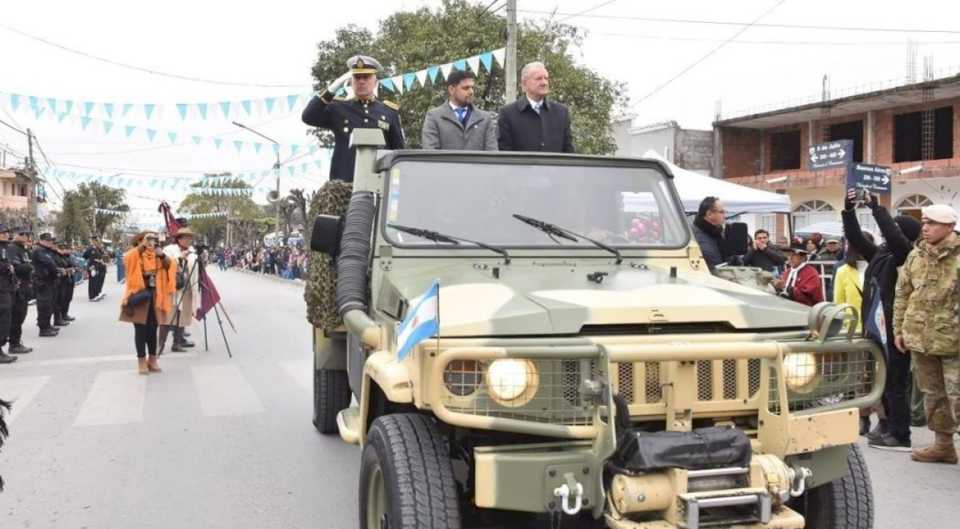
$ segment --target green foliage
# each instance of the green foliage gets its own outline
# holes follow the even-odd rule
[[[66,191],[63,196],[63,205],[55,224],[55,230],[60,238],[70,243],[85,243],[93,233],[101,237],[105,233],[109,233],[114,226],[121,220],[121,216],[99,213],[95,213],[95,209],[104,209],[124,211],[129,211],[129,207],[125,202],[125,190],[109,187],[99,183],[81,183],[76,190]]]
[[[376,57],[386,68],[381,77],[394,75],[504,47],[507,24],[503,16],[486,12],[483,5],[469,3],[465,0],[445,0],[437,11],[424,8],[411,12],[396,13],[382,21],[376,35],[353,25],[338,29],[334,39],[318,43],[318,58],[312,69],[318,90],[346,71],[346,59],[355,54],[362,53]],[[579,28],[561,24],[540,25],[526,23],[521,26],[518,47],[519,65],[538,60],[546,64],[551,76],[551,96],[570,107],[575,144],[579,153],[610,154],[616,149],[610,126],[611,116],[625,108],[627,100],[623,83],[607,79],[590,69],[575,62],[571,49],[581,44],[583,34]],[[397,95],[381,89],[380,98],[394,100],[401,104],[401,116],[408,148],[420,147],[420,133],[425,111],[446,101],[446,87],[442,80],[438,84]],[[480,108],[496,111],[505,104],[504,72],[496,67],[493,73],[478,75],[475,104]],[[332,144],[332,138],[326,130],[317,134],[324,145]]]
[[[252,187],[240,179],[226,179],[221,182],[198,182],[192,185],[193,191],[185,197],[178,207],[177,212],[194,214],[227,212],[227,217],[219,217],[195,219],[190,220],[190,226],[199,239],[211,245],[217,245],[226,239],[228,221],[234,231],[234,240],[246,240],[259,237],[264,232],[263,211],[249,196],[223,196],[203,193],[202,189],[243,189]],[[230,177],[231,173],[204,175],[210,177]]]

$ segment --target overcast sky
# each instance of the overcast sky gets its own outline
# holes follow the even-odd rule
[[[668,2],[625,0],[518,0],[522,18],[545,18],[534,11],[557,12],[553,19],[583,26],[589,33],[583,47],[575,51],[578,61],[627,84],[638,122],[647,123],[673,119],[690,128],[709,128],[718,99],[725,113],[819,93],[823,74],[829,76],[832,90],[904,77],[907,38],[918,41],[920,61],[932,54],[937,70],[960,66],[960,4],[935,0],[881,1],[773,0],[675,0]],[[311,2],[277,0],[267,3],[169,0],[165,2],[32,0],[28,2],[5,2],[0,20],[0,91],[77,100],[166,103],[233,100],[285,95],[309,89],[316,41],[332,38],[335,28],[352,23],[375,29],[379,20],[393,12],[440,4],[431,0],[368,0],[364,2]],[[204,171],[253,171],[270,169],[273,155],[268,151],[236,153],[234,149],[125,140],[117,134],[107,138],[94,126],[86,131],[21,112],[12,115],[19,126],[33,128],[51,161],[62,169],[134,177],[157,175],[197,176]],[[842,31],[753,27],[684,75],[647,97],[669,79],[741,30],[741,26],[641,21],[631,17],[676,18],[747,23],[775,6],[762,23],[949,30],[953,33]],[[223,135],[227,146],[232,139],[259,140],[222,119],[184,121],[169,111],[162,121],[116,118],[117,124],[179,131],[181,137]],[[231,86],[166,78],[106,64],[16,34],[11,28],[91,54],[153,70],[243,84],[300,86],[286,87]],[[307,143],[297,108],[290,113],[248,118],[244,121],[283,143]],[[327,176],[317,169],[305,177],[283,178],[282,188],[318,186]],[[24,150],[22,136],[0,126],[0,143]],[[9,103],[0,95],[0,119],[11,121]],[[160,197],[161,191],[137,188],[129,191],[139,196]],[[607,3],[584,16],[568,18],[564,13],[577,13]]]

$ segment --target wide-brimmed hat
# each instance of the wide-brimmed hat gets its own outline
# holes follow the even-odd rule
[[[178,239],[185,236],[195,237],[194,232],[189,228],[186,227],[179,229],[175,235],[173,235],[173,239]]]

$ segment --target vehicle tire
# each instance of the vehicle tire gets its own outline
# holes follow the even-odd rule
[[[874,506],[872,486],[865,460],[859,445],[852,445],[847,456],[849,472],[845,477],[817,487],[809,491],[800,503],[805,503],[803,513],[806,518],[808,529],[873,529]]]
[[[394,414],[378,417],[371,426],[362,454],[359,489],[360,529],[461,529],[458,491],[448,451],[447,443],[428,416],[412,414]]]
[[[339,412],[349,406],[351,401],[351,393],[348,380],[347,372],[342,370],[320,369],[314,368],[314,410],[313,423],[318,432],[325,434],[330,434],[338,432],[336,417]]]

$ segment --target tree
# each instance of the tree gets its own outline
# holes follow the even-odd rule
[[[386,69],[385,76],[413,71],[502,47],[505,41],[506,23],[504,16],[487,12],[484,5],[472,4],[464,0],[444,0],[442,6],[434,11],[424,8],[411,12],[396,13],[382,21],[376,35],[355,26],[347,26],[336,31],[334,39],[318,43],[318,58],[312,69],[319,90],[345,71],[347,58],[358,53],[366,53],[378,58]],[[606,78],[589,68],[576,63],[571,50],[581,44],[584,36],[582,30],[570,25],[523,23],[518,44],[518,60],[521,65],[538,59],[546,64],[551,76],[551,97],[570,106],[575,145],[580,153],[611,154],[616,147],[611,128],[611,117],[625,109],[627,101],[624,84]],[[393,99],[401,104],[401,116],[408,147],[420,147],[420,131],[426,110],[446,100],[445,84],[441,81],[425,87],[394,95],[381,89],[381,98]],[[504,73],[498,67],[493,73],[478,75],[475,105],[488,110],[498,110],[505,102]],[[318,131],[318,138],[326,145],[333,143],[329,131]]]
[[[206,174],[205,176],[217,180],[201,181],[192,185],[193,191],[185,197],[178,207],[178,213],[200,214],[209,213],[226,213],[225,217],[198,218],[190,220],[190,226],[199,238],[205,239],[208,244],[215,246],[226,239],[228,222],[236,229],[235,236],[244,241],[257,239],[262,234],[261,230],[263,214],[261,208],[247,195],[232,196],[204,190],[233,189],[248,189],[252,186],[239,179],[233,179],[231,173]]]
[[[303,235],[306,240],[309,240],[310,232],[312,228],[312,224],[309,220],[308,213],[309,205],[312,199],[313,193],[306,193],[303,189],[295,188],[290,190],[288,199],[295,207],[300,216],[300,219],[303,225]]]
[[[101,236],[109,231],[120,220],[121,216],[114,213],[103,213],[96,210],[130,211],[125,201],[125,191],[94,182],[80,184],[76,190],[66,191],[63,196],[63,203],[61,211],[56,220],[55,229],[60,238],[70,243],[76,243],[85,241],[92,235]]]

